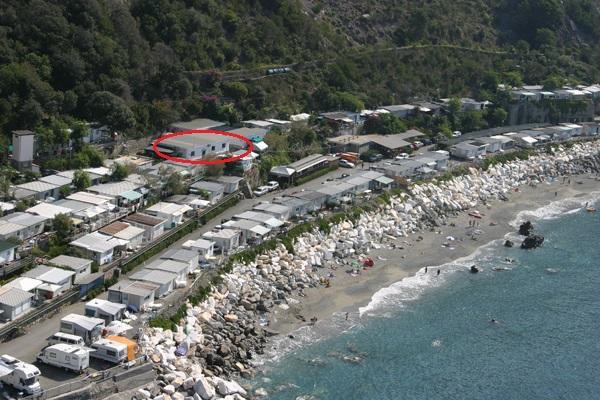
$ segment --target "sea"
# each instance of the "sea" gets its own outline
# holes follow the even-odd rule
[[[265,398],[276,400],[356,399],[367,400],[532,399],[600,399],[600,212],[585,212],[583,198],[560,202],[518,215],[513,222],[515,229],[522,220],[531,219],[537,232],[546,238],[542,247],[534,250],[523,250],[518,247],[520,240],[515,232],[481,247],[472,255],[441,266],[433,266],[377,292],[369,304],[350,314],[336,314],[328,321],[319,322],[316,328],[303,328],[293,333],[295,339],[281,338],[261,360],[261,371],[252,383],[254,388],[262,387],[269,393]],[[506,238],[514,239],[518,246],[511,248],[502,246]],[[467,270],[473,264],[482,270],[472,274]]]

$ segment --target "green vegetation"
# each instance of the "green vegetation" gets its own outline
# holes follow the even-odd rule
[[[533,152],[530,150],[523,149],[516,151],[491,156],[487,156],[481,163],[480,166],[483,170],[487,170],[491,166],[498,164],[502,164],[516,160],[524,160],[528,159]]]
[[[91,186],[91,181],[90,177],[88,173],[82,170],[76,170],[73,175],[73,179],[72,183],[76,189],[80,191],[85,189],[90,186]]]

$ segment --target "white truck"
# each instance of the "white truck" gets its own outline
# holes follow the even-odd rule
[[[58,343],[45,348],[37,355],[37,361],[50,365],[80,373],[89,367],[89,352],[79,346],[62,343]]]
[[[33,365],[19,360],[7,354],[0,356],[0,381],[4,384],[11,386],[17,390],[24,392],[30,395],[41,393],[42,390],[38,378],[41,374],[39,369]]]

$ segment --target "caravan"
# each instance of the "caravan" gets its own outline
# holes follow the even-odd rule
[[[21,361],[7,354],[0,356],[0,381],[4,384],[11,386],[17,390],[26,392],[26,393],[31,395],[39,393],[42,391],[38,378],[41,374],[39,369],[35,366]]]
[[[91,347],[93,350],[91,353],[91,357],[100,359],[111,362],[117,364],[122,362],[126,360],[128,356],[128,346],[125,344],[117,342],[112,340],[104,339],[100,339],[92,344]]]
[[[61,343],[80,347],[84,347],[85,343],[82,337],[75,335],[65,333],[61,332],[57,332],[49,337],[47,339],[49,346]]]
[[[89,352],[80,347],[61,343],[60,343],[46,347],[39,353],[36,359],[38,361],[50,365],[81,373],[82,372],[89,367]]]

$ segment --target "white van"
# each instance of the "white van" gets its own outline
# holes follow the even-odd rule
[[[80,347],[62,343],[58,343],[47,347],[40,352],[36,358],[39,362],[77,372],[82,372],[89,367],[89,352]]]
[[[58,332],[47,338],[48,344],[53,345],[60,343],[81,347],[85,347],[85,343],[83,338],[79,336],[65,333],[61,332]]]
[[[90,353],[91,357],[100,359],[111,362],[117,364],[122,362],[127,359],[127,345],[122,343],[106,339],[100,339],[92,344],[91,347],[93,351]]]

